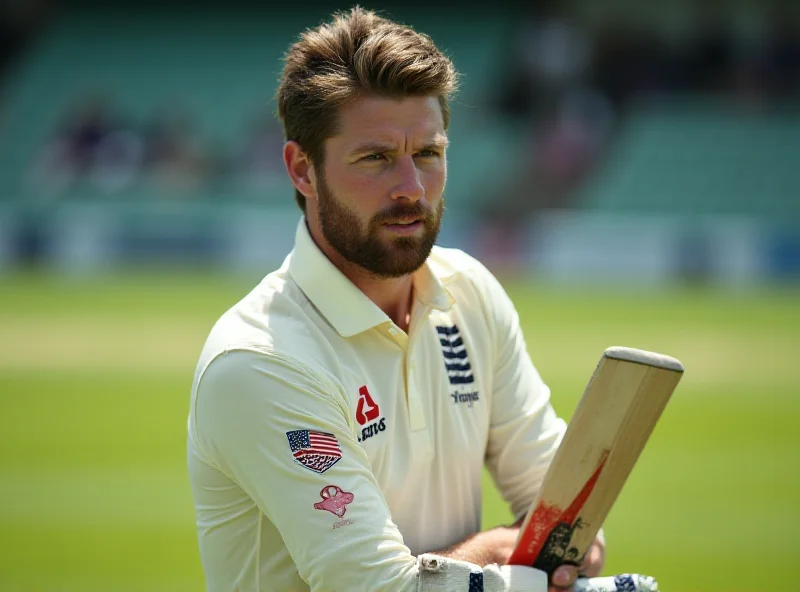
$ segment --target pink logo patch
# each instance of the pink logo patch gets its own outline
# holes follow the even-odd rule
[[[346,506],[353,501],[354,495],[348,492],[344,492],[340,487],[332,485],[327,485],[319,492],[323,500],[314,504],[314,509],[326,510],[341,518],[346,513]]]

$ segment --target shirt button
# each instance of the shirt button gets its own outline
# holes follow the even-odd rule
[[[397,330],[393,327],[389,327],[388,331],[390,335],[395,335],[397,334]]]

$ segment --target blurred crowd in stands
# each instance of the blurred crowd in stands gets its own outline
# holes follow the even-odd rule
[[[49,18],[52,12],[52,6],[50,0],[1,0],[0,5],[0,79],[10,63],[24,48],[28,42]]]
[[[69,110],[37,158],[30,173],[30,180],[44,190],[45,195],[53,196],[74,185],[88,186],[107,195],[117,194],[136,184],[145,184],[159,195],[191,196],[199,189],[235,179],[254,186],[282,171],[282,131],[271,110],[267,110],[242,133],[241,145],[233,147],[229,152],[221,149],[221,144],[210,140],[201,133],[201,123],[194,119],[189,108],[178,103],[165,107],[148,121],[134,124],[109,97],[97,95],[80,102]]]
[[[800,24],[796,13],[775,11],[762,31],[748,35],[736,30],[729,14],[714,4],[702,9],[695,23],[672,37],[629,26],[613,25],[589,31],[558,10],[559,2],[540,3],[520,25],[506,51],[508,67],[501,76],[494,104],[498,111],[529,131],[529,146],[518,173],[503,193],[503,200],[495,203],[493,214],[505,222],[513,222],[521,211],[568,206],[575,192],[601,162],[627,109],[632,106],[674,95],[710,96],[751,113],[800,97]]]
[[[482,106],[493,117],[514,123],[514,128],[526,130],[527,147],[518,153],[518,170],[505,187],[497,187],[502,198],[491,201],[492,215],[499,221],[519,219],[521,211],[568,206],[575,192],[600,164],[629,105],[682,93],[710,93],[756,110],[800,94],[800,28],[795,15],[775,13],[762,33],[748,36],[736,30],[725,12],[700,15],[694,25],[672,38],[621,25],[589,30],[559,10],[560,2],[539,2],[524,19],[520,17],[493,82],[488,79]],[[111,195],[136,183],[153,183],[179,195],[191,195],[194,190],[230,178],[255,186],[281,173],[281,130],[269,107],[243,132],[239,145],[225,149],[202,133],[203,122],[192,119],[190,110],[174,106],[152,115],[152,121],[134,124],[110,97],[94,96],[70,107],[34,162],[28,177],[53,196],[76,182],[88,183]]]

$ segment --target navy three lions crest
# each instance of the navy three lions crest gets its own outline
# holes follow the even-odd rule
[[[451,385],[461,385],[474,383],[474,379],[466,348],[457,326],[455,325],[450,327],[442,326],[436,327],[443,353],[444,359],[449,381]]]

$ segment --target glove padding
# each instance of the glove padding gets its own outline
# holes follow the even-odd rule
[[[537,569],[525,566],[511,565],[500,566],[493,564],[482,567],[478,565],[433,554],[423,554],[418,557],[419,576],[417,582],[416,592],[545,592],[549,589],[547,573]],[[658,592],[658,584],[653,578],[636,574],[623,574],[618,576],[587,578],[578,578],[572,589],[575,592]]]
[[[574,586],[575,592],[658,592],[658,584],[654,578],[637,574],[622,574],[617,576],[586,578],[578,578]]]

